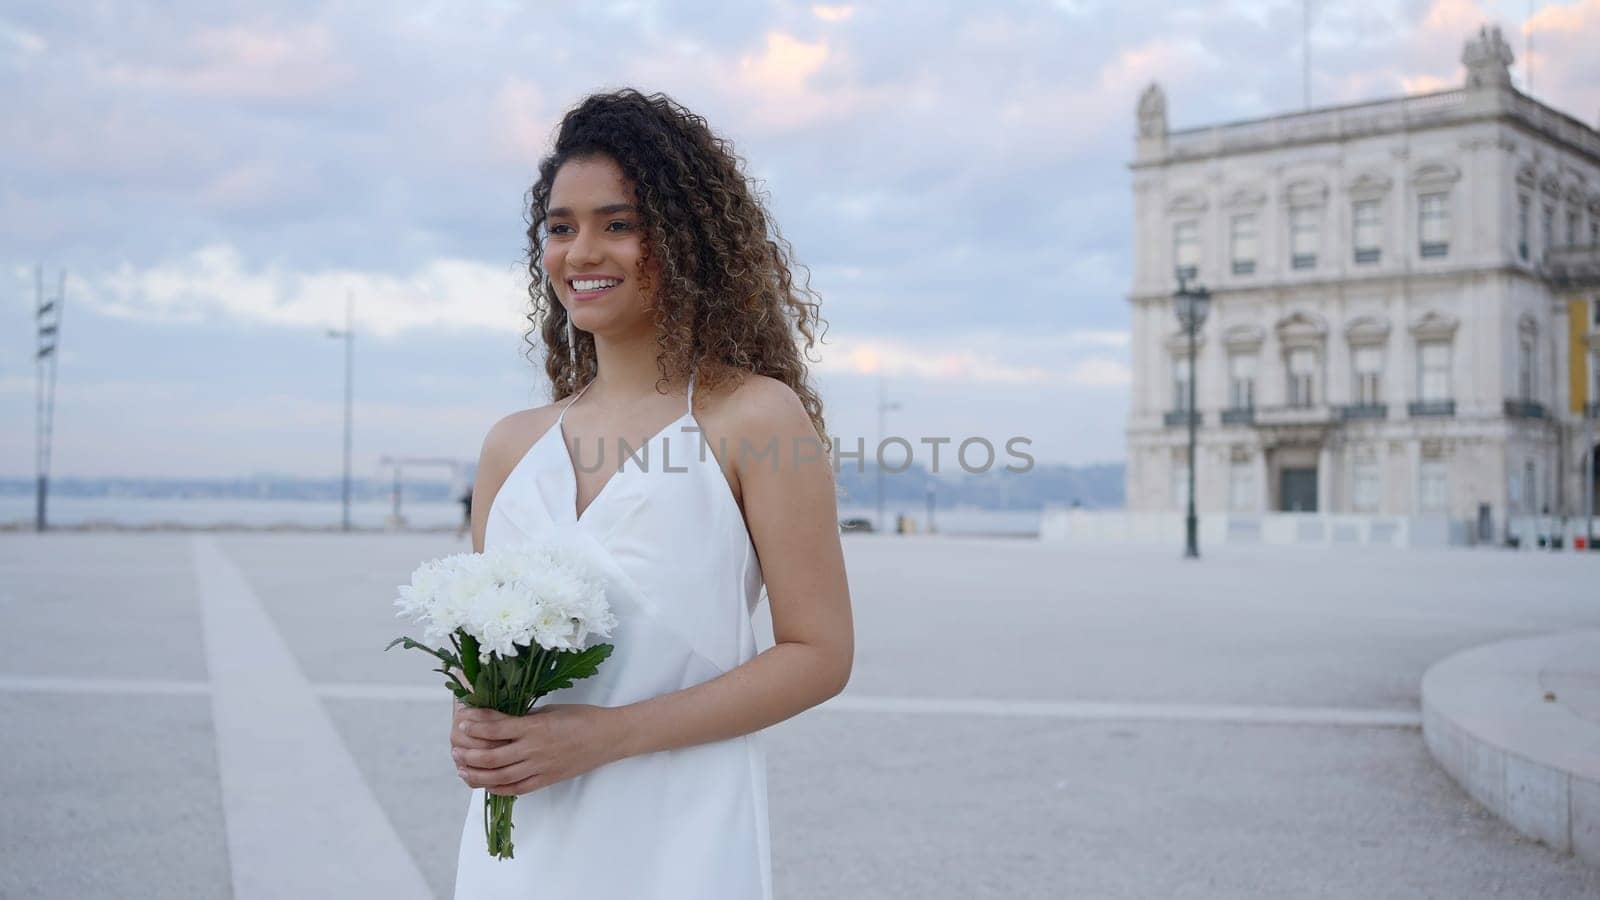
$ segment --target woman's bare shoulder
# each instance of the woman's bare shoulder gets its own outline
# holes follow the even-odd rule
[[[484,440],[480,460],[480,468],[487,466],[492,470],[509,470],[544,433],[555,423],[563,404],[558,401],[543,406],[516,411],[503,417],[490,428]]]
[[[714,392],[717,396],[718,405],[725,408],[731,425],[741,432],[752,426],[770,425],[787,418],[792,419],[796,413],[804,417],[805,411],[798,395],[787,383],[770,376],[748,372],[739,372],[735,376],[720,384]]]

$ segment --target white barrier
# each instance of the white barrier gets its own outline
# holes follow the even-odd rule
[[[1256,515],[1206,514],[1198,516],[1199,540],[1204,544],[1335,545],[1374,545],[1406,548],[1460,546],[1470,543],[1470,523],[1443,516],[1386,516],[1304,513],[1273,513]],[[1185,528],[1183,513],[1143,512],[1046,508],[1041,516],[1039,539],[1083,543],[1109,542],[1118,543],[1182,544]]]

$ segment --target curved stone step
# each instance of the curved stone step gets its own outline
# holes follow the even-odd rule
[[[1476,800],[1525,835],[1600,866],[1600,631],[1584,631],[1497,643],[1458,653],[1432,666],[1424,675],[1421,692],[1424,738],[1434,758]]]

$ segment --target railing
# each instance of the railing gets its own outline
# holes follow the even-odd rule
[[[1535,128],[1554,135],[1560,139],[1583,149],[1593,156],[1600,156],[1600,136],[1583,123],[1566,114],[1546,106],[1520,93],[1513,93],[1512,110],[1514,114]]]
[[[1167,134],[1167,156],[1172,157],[1189,157],[1289,143],[1360,136],[1401,128],[1409,121],[1434,120],[1466,113],[1468,91],[1459,88],[1435,93],[1377,101],[1207,127],[1172,131]]]
[[[1600,245],[1549,248],[1546,252],[1539,266],[1541,274],[1557,286],[1576,289],[1600,287]]]
[[[1506,399],[1504,405],[1505,415],[1510,418],[1529,419],[1543,419],[1548,418],[1547,413],[1542,404],[1534,401],[1522,399]]]
[[[1456,405],[1454,399],[1448,400],[1430,400],[1414,401],[1408,404],[1408,415],[1413,418],[1432,417],[1451,417],[1455,415]]]
[[[1224,409],[1221,413],[1221,422],[1225,425],[1249,425],[1255,422],[1255,408],[1249,407]]]
[[[1355,138],[1422,125],[1436,125],[1487,113],[1519,119],[1535,130],[1600,157],[1600,135],[1582,122],[1513,90],[1454,88],[1449,90],[1204,127],[1170,131],[1167,135],[1165,158],[1172,159],[1194,158],[1301,142]]]
[[[1282,425],[1310,425],[1331,423],[1334,418],[1334,409],[1324,405],[1310,405],[1308,406],[1283,406],[1258,408],[1255,412],[1255,424],[1263,426]]]
[[[1340,416],[1343,421],[1372,420],[1381,420],[1387,418],[1387,404],[1354,404],[1340,407]]]
[[[1199,412],[1188,412],[1181,410],[1164,412],[1163,420],[1166,427],[1187,426],[1192,418],[1197,426],[1204,422]]]

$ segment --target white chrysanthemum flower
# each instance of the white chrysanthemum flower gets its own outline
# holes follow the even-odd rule
[[[528,593],[511,585],[499,585],[477,594],[469,620],[464,627],[467,632],[479,640],[482,656],[486,657],[490,652],[506,657],[517,655],[517,644],[527,645],[532,639],[534,621],[537,611]]]
[[[460,553],[425,562],[412,575],[411,583],[399,587],[398,615],[410,617],[424,626],[426,639],[442,646],[459,630],[479,640],[482,658],[494,653],[510,657],[532,643],[551,650],[580,650],[591,636],[609,636],[617,621],[606,600],[602,564],[581,538],[558,533],[535,543],[497,547],[481,554]]]

